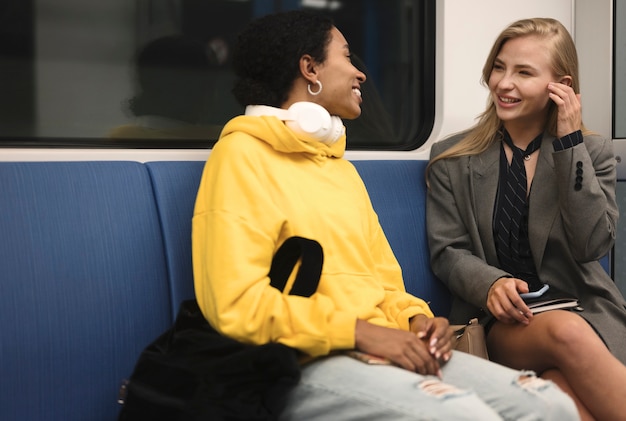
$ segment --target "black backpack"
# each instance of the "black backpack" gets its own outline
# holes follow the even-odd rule
[[[245,344],[219,334],[205,319],[195,299],[182,302],[175,324],[143,350],[129,379],[124,381],[120,391],[119,403],[123,405],[117,421],[174,421],[243,420],[248,421],[275,420],[284,406],[285,395],[300,379],[299,351],[278,343],[270,343],[258,346]],[[322,247],[316,241],[292,236],[283,244],[274,257],[269,275],[272,285],[282,291],[297,261],[301,258],[301,264],[290,294],[308,297],[316,291],[323,263]]]

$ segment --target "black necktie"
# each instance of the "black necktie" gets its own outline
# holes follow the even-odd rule
[[[512,149],[512,158],[509,166],[504,151],[502,151],[501,168],[499,209],[497,211],[497,249],[500,262],[503,269],[518,277],[522,274],[535,272],[529,245],[527,226],[528,228],[527,179],[524,161],[541,146],[542,134],[533,140],[526,149],[522,150],[514,145],[508,132],[504,131],[503,141]]]

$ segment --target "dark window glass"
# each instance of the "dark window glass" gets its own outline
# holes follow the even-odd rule
[[[31,0],[5,0],[0,12],[0,146],[44,147],[207,148],[213,145],[224,123],[243,111],[230,94],[233,79],[230,69],[230,52],[238,31],[251,19],[271,12],[301,8],[330,14],[351,45],[355,64],[367,74],[368,80],[363,86],[363,114],[358,120],[346,121],[349,149],[407,150],[419,147],[429,137],[434,118],[434,93],[435,1],[430,0],[109,0],[101,2],[78,0],[35,1]]]

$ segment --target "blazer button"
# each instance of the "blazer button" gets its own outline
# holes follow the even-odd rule
[[[576,171],[576,175],[581,176],[583,175],[583,170],[582,168],[578,168]]]
[[[575,183],[574,189],[577,191],[581,190],[582,188],[582,187],[581,183],[577,183],[579,182]]]
[[[576,163],[576,167],[578,168],[582,168],[583,164],[582,161],[577,161]]]

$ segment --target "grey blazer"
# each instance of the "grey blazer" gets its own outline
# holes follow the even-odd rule
[[[555,153],[552,145],[553,137],[545,135],[543,140],[529,197],[529,238],[534,261],[541,280],[577,295],[584,310],[581,314],[596,330],[610,349],[622,362],[626,364],[626,302],[613,281],[598,262],[613,247],[619,214],[615,198],[616,168],[612,142],[596,135],[585,136],[584,142],[572,148]],[[436,276],[447,285],[453,296],[450,323],[464,323],[486,308],[487,291],[495,280],[508,274],[499,268],[492,228],[499,173],[500,142],[496,142],[479,155],[437,161],[430,169],[427,202],[427,225],[432,268]],[[431,159],[459,141],[463,133],[432,145]]]

